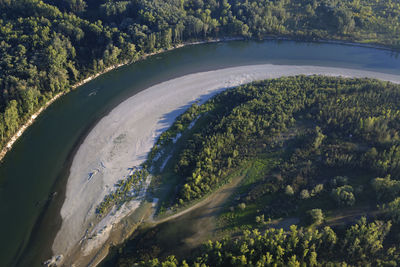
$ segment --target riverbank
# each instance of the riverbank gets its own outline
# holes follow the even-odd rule
[[[99,72],[90,76],[75,84],[71,87],[71,91],[93,80],[102,75],[120,67],[137,62],[137,61],[146,59],[148,57],[175,49],[190,45],[230,41],[239,40],[243,40],[243,38],[231,38],[222,38],[200,41],[189,42],[175,45],[167,49],[160,49],[154,52],[145,54],[140,56],[137,60],[131,61],[125,61],[125,62],[110,66]],[[0,152],[0,164],[4,157],[6,156],[7,152],[11,150],[13,145],[18,139],[35,121],[40,114],[44,111],[53,103],[62,96],[70,92],[69,90],[58,93],[49,100],[34,113],[30,117],[26,122],[19,127],[17,131],[9,140],[5,145]]]
[[[0,162],[18,139],[27,129],[30,126],[34,123],[37,117],[59,98],[69,92],[69,91],[60,92],[54,96],[41,107],[35,113],[31,115],[30,119],[21,126],[18,130],[10,139],[0,153]],[[114,65],[107,68],[100,72],[90,76],[77,83],[70,88],[73,90],[89,82],[103,74],[120,67],[131,62],[126,62],[120,64]]]
[[[288,41],[303,42],[319,44],[331,44],[351,46],[358,47],[376,49],[390,51],[396,53],[400,53],[400,48],[398,47],[380,44],[377,42],[363,42],[362,40],[358,40],[334,39],[322,39],[324,38],[316,39],[312,39],[303,37],[291,36],[283,37],[285,36],[268,36],[270,37],[265,37],[260,40],[266,41],[264,40],[273,41]]]
[[[210,240],[218,240],[222,237],[219,233],[219,227],[217,219],[236,190],[244,177],[243,175],[233,175],[231,180],[219,188],[208,196],[189,208],[166,218],[159,220],[152,221],[151,218],[143,224],[129,237],[129,241],[121,246],[116,246],[111,250],[109,256],[99,265],[104,267],[113,266],[116,264],[113,254],[120,250],[127,250],[132,249],[138,254],[144,253],[149,249],[153,247],[157,247],[161,250],[158,257],[166,256],[170,255],[181,256],[189,255],[193,249]]]
[[[189,42],[178,44],[166,49],[160,49],[157,51],[139,56],[138,60],[124,62],[106,68],[102,71],[90,76],[75,84],[70,88],[73,90],[80,86],[81,86],[106,73],[123,66],[137,62],[137,61],[146,59],[147,57],[187,46],[207,43],[224,42],[240,40],[245,40],[245,37],[228,37],[224,38],[220,38],[200,41]],[[328,44],[335,44],[368,48],[370,48],[398,52],[396,48],[373,43],[361,43],[363,42],[329,39],[325,39],[309,40],[301,38],[272,36],[273,37],[266,37],[262,38],[262,41],[266,40],[275,41],[291,41],[307,42],[321,44],[327,43]],[[0,152],[0,163],[10,149],[11,150],[13,145],[29,126],[31,126],[39,115],[61,96],[66,94],[70,91],[66,91],[57,94],[48,101],[33,114],[31,116],[29,120],[22,125],[6,144]]]
[[[223,37],[225,38],[220,38],[198,41],[192,41],[174,45],[169,48],[161,49],[151,53],[147,53],[138,57],[138,59],[131,61],[127,61],[114,65],[110,66],[99,72],[90,76],[75,84],[71,88],[72,90],[89,82],[101,75],[123,66],[134,63],[140,60],[144,60],[148,57],[175,49],[190,45],[194,45],[208,43],[223,42],[239,40],[244,40],[247,38],[241,37]],[[293,41],[306,42],[324,44],[324,43],[331,44],[335,44],[368,48],[399,52],[399,50],[395,47],[387,46],[377,43],[363,43],[360,41],[356,41],[336,39],[315,39],[309,40],[305,38],[294,36],[283,37],[279,36],[268,36],[263,38],[260,40]],[[13,145],[29,126],[33,124],[37,117],[56,100],[63,95],[67,94],[70,91],[66,91],[57,94],[48,101],[33,114],[31,116],[29,120],[25,122],[9,140],[0,152],[0,163],[7,153],[12,147]]]
[[[80,146],[74,158],[67,184],[66,198],[61,211],[63,222],[53,245],[53,252],[57,255],[63,254],[68,258],[71,250],[85,237],[87,230],[96,228],[91,224],[95,218],[95,208],[103,199],[105,195],[111,192],[115,183],[129,173],[128,169],[139,165],[146,159],[147,155],[160,133],[168,128],[179,114],[195,101],[203,102],[222,90],[256,80],[303,74],[308,75],[316,74],[333,76],[354,77],[370,77],[400,83],[400,76],[357,70],[323,67],[272,65],[262,65],[244,66],[188,75],[153,86],[128,99],[115,108],[96,125]],[[126,212],[117,213],[116,217],[124,217],[135,211],[127,208]],[[103,241],[93,250],[99,249],[106,238],[100,234],[93,237]],[[98,170],[93,178],[88,179],[88,175],[94,170]],[[106,224],[104,233],[109,233],[112,229]],[[85,250],[85,255],[94,253]],[[119,224],[115,223],[115,227]]]
[[[0,155],[0,161],[2,160],[7,153],[12,147],[13,145],[18,139],[26,130],[29,126],[31,126],[39,115],[56,100],[66,93],[67,92],[63,92],[56,95],[48,101],[37,111],[33,114],[31,116],[28,120],[28,121],[23,124],[18,130],[10,139],[6,144],[4,148],[1,150]]]

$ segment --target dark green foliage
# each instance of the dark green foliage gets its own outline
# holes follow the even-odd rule
[[[397,197],[392,201],[384,205],[382,209],[390,220],[392,220],[394,223],[399,224],[400,222],[400,197]]]
[[[313,224],[320,225],[324,220],[324,215],[321,209],[313,209],[307,212],[307,217],[308,223]]]
[[[387,147],[393,147],[398,141],[399,100],[400,94],[399,87],[389,83],[363,79],[342,79],[298,76],[294,78],[284,78],[255,83],[226,91],[200,106],[194,106],[186,113],[181,116],[171,129],[163,134],[154,153],[163,147],[163,143],[171,140],[177,133],[185,130],[190,121],[207,112],[208,124],[197,131],[186,143],[183,150],[179,152],[175,171],[184,181],[176,202],[181,203],[200,198],[211,191],[217,186],[225,182],[223,177],[247,158],[251,158],[261,146],[271,150],[275,145],[273,140],[295,124],[296,119],[307,119],[319,125],[307,130],[300,139],[298,148],[294,150],[289,159],[279,167],[279,172],[286,182],[284,191],[291,195],[298,193],[310,182],[309,178],[318,175],[319,168],[365,168],[377,173],[397,173],[400,154],[392,149],[388,151]],[[333,197],[339,205],[351,206],[355,204],[355,193],[349,184],[349,177],[337,176],[329,181]],[[376,113],[385,114],[385,121],[366,128],[363,122],[380,115]],[[372,130],[380,135],[385,135],[385,139],[367,134]],[[313,193],[312,187],[306,188],[315,196],[322,188]],[[358,186],[356,192],[363,190]],[[387,159],[391,164],[383,163]],[[303,190],[303,198],[307,198]]]
[[[355,202],[355,197],[353,193],[353,189],[352,186],[348,185],[343,185],[345,186],[342,186],[332,190],[332,196],[333,198],[339,206],[353,206]]]
[[[348,184],[348,177],[344,176],[337,176],[333,178],[330,183],[332,187],[336,188],[337,187],[343,186]]]
[[[170,256],[164,262],[156,259],[140,263],[141,266],[304,266],[345,266],[352,264],[359,266],[371,265],[376,266],[393,266],[398,260],[400,255],[398,248],[384,247],[383,243],[392,225],[381,221],[369,223],[363,218],[356,224],[347,229],[344,235],[337,235],[329,226],[320,230],[306,229],[291,226],[290,231],[285,232],[281,229],[268,229],[263,233],[256,229],[244,232],[240,239],[225,239],[221,241],[209,242],[200,249],[197,255],[182,261]],[[128,266],[133,263],[127,258],[121,258],[117,266]]]
[[[392,180],[390,175],[389,175],[384,178],[377,178],[372,181],[372,185],[374,190],[375,190],[378,200],[383,201],[390,201],[392,200],[400,194],[400,181],[394,180]]]
[[[300,198],[303,199],[309,199],[310,197],[309,191],[306,189],[304,189],[300,191]]]
[[[391,227],[391,222],[383,223],[382,221],[378,221],[368,224],[366,223],[366,219],[362,218],[359,223],[353,226],[347,230],[341,250],[346,254],[347,254],[349,258],[348,262],[353,263],[366,262],[372,263],[377,261],[382,252],[383,246],[383,242],[386,236],[389,232]],[[400,255],[398,253],[395,258],[394,255],[390,255],[394,259]]]

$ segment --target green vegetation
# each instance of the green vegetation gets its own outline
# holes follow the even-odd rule
[[[392,200],[397,196],[399,196],[400,192],[400,181],[394,180],[391,179],[390,175],[389,175],[384,178],[377,178],[372,181],[372,185],[377,195],[378,200],[383,201],[388,201]]]
[[[145,164],[150,166],[158,160],[165,152],[165,148],[174,143],[174,140],[181,135],[190,128],[191,124],[195,122],[202,115],[208,111],[206,106],[199,107],[195,102],[187,111],[179,116],[175,121],[171,128],[161,134],[156,143],[149,154],[147,160]]]
[[[391,224],[378,221],[370,224],[363,218],[356,224],[347,229],[342,238],[329,227],[325,227],[320,230],[304,229],[293,226],[286,232],[281,229],[269,229],[262,233],[256,229],[244,232],[241,238],[233,240],[229,238],[221,241],[209,242],[200,250],[193,261],[180,261],[172,256],[161,262],[157,259],[141,263],[141,266],[322,266],[346,266],[350,265],[365,266],[395,266],[399,259],[400,251],[394,246],[387,250],[383,249],[383,243],[391,228]],[[128,262],[123,262],[118,266],[130,266]]]
[[[400,155],[398,151],[400,124],[400,85],[368,79],[349,79],[314,76],[298,76],[256,82],[225,91],[199,106],[193,106],[187,115],[183,114],[164,136],[173,139],[178,129],[183,129],[200,115],[198,124],[189,131],[185,130],[181,132],[184,137],[173,152],[170,167],[179,183],[174,189],[176,197],[159,204],[173,209],[186,206],[210,194],[233,176],[243,177],[241,181],[217,219],[217,233],[213,233],[214,240],[179,258],[168,256],[173,249],[157,247],[157,250],[135,252],[135,248],[127,244],[119,249],[114,263],[118,266],[131,266],[135,263],[146,266],[294,266],[309,265],[348,266],[397,266],[400,261],[400,227],[399,166]],[[182,124],[182,118],[188,119]],[[165,148],[162,144],[157,149]]]
[[[115,189],[109,194],[105,196],[103,201],[98,205],[96,209],[96,213],[100,216],[105,214],[113,208],[115,204],[118,208],[125,202],[135,198],[138,196],[144,184],[146,179],[149,174],[146,169],[141,169],[133,171],[127,179],[121,180],[115,185],[116,189]]]
[[[346,185],[333,189],[332,190],[332,196],[335,200],[339,206],[350,206],[354,205],[355,201],[355,196],[354,198],[353,190],[352,186],[348,185]]]
[[[310,224],[314,224],[319,225],[323,223],[324,219],[324,215],[321,209],[313,209],[307,212],[308,220]]]
[[[389,218],[391,220],[396,223],[400,223],[400,199],[398,196],[396,199],[386,205],[383,206],[383,209]]]
[[[180,176],[184,182],[180,189],[176,203],[180,204],[197,199],[212,191],[215,187],[224,182],[224,178],[230,171],[240,165],[243,160],[255,156],[260,150],[277,149],[283,145],[284,140],[275,141],[277,135],[284,133],[302,121],[308,120],[308,124],[317,126],[308,127],[297,140],[301,145],[296,148],[288,160],[280,166],[280,175],[295,180],[290,185],[281,178],[275,177],[278,186],[272,190],[277,190],[282,184],[286,195],[292,196],[301,191],[302,198],[308,198],[307,194],[316,195],[324,189],[324,184],[316,184],[311,188],[303,188],[308,182],[307,177],[313,177],[318,169],[317,163],[323,164],[325,168],[364,167],[368,165],[377,174],[397,173],[397,154],[392,151],[399,139],[397,130],[392,126],[398,118],[398,103],[399,95],[397,86],[388,83],[358,79],[351,80],[317,77],[309,78],[300,76],[295,78],[273,80],[248,85],[224,92],[201,106],[191,109],[189,113],[192,119],[208,111],[208,123],[194,132],[186,142],[184,148],[177,153],[176,175]],[[355,201],[354,190],[348,183],[349,178],[336,175],[328,184],[333,196],[340,205],[353,205]],[[172,128],[175,134],[176,125],[182,123],[180,118]],[[174,136],[167,131],[163,136]],[[383,163],[382,158],[390,163]]]
[[[51,98],[61,92],[66,92],[76,83],[93,74],[100,72],[113,65],[135,61],[145,54],[165,49],[187,41],[226,37],[261,38],[278,36],[305,40],[330,39],[374,43],[398,49],[400,42],[400,3],[389,0],[372,1],[302,0],[251,1],[235,0],[130,0],[126,1],[112,0],[59,0],[0,0],[0,34],[0,148],[4,145],[24,122]]]

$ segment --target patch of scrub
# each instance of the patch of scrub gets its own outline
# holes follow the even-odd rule
[[[146,191],[151,181],[151,175],[147,175],[144,181],[142,186],[138,192],[135,192],[135,196],[129,199],[124,199],[122,205],[114,205],[111,211],[89,232],[87,234],[81,241],[83,253],[84,255],[88,255],[95,249],[101,247],[108,238],[111,232],[112,228],[116,225],[124,218],[129,215],[138,208],[144,199],[145,199]]]

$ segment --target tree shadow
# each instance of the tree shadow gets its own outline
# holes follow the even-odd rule
[[[162,117],[157,123],[160,125],[164,125],[163,127],[159,128],[156,132],[156,139],[158,140],[159,136],[164,132],[170,128],[178,117],[184,113],[186,111],[187,111],[190,106],[196,103],[199,105],[203,104],[221,92],[225,91],[234,87],[222,87],[206,94],[204,94],[184,105],[168,113],[165,113]]]

